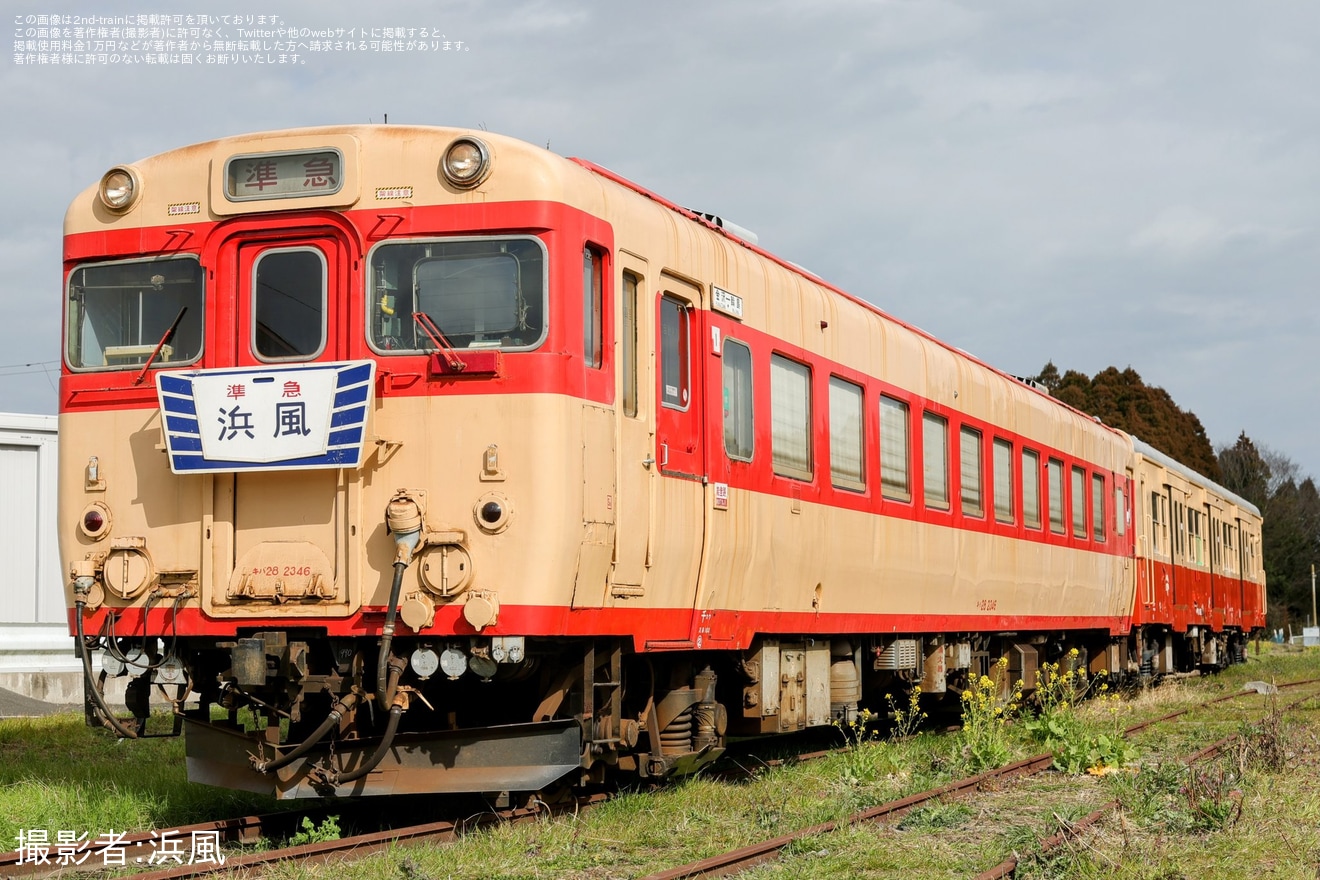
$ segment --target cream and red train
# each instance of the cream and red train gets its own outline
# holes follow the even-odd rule
[[[908,683],[931,695],[955,692],[1002,655],[1022,679],[1075,646],[1093,668],[1152,673],[1231,663],[1264,615],[1258,511],[1173,461],[770,255],[714,219],[690,213],[598,167],[501,136],[442,128],[361,126],[274,132],[201,143],[113,169],[75,200],[65,221],[65,349],[60,391],[60,534],[72,628],[127,685],[132,720],[119,720],[93,685],[94,712],[124,735],[139,734],[155,685],[178,702],[192,779],[292,797],[450,791],[531,791],[623,771],[652,777],[690,770],[718,756],[729,737],[822,725]]]

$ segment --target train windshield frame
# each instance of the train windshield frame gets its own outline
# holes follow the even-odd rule
[[[378,243],[368,256],[368,345],[376,354],[389,355],[428,353],[435,347],[412,315],[422,311],[441,329],[450,345],[459,350],[488,349],[525,352],[541,346],[547,335],[549,258],[545,243],[533,235],[396,239]]]
[[[69,273],[66,291],[67,307],[64,356],[70,370],[81,372],[140,370],[159,345],[160,350],[151,365],[153,369],[176,367],[196,362],[203,354],[205,301],[205,273],[196,254],[90,263],[75,266]],[[160,345],[176,319],[180,323],[167,345]]]

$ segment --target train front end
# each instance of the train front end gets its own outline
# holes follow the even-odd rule
[[[442,129],[354,126],[257,135],[202,144],[113,169],[74,201],[65,224],[65,342],[60,394],[60,535],[71,628],[86,656],[90,717],[127,737],[185,730],[190,779],[288,797],[450,791],[535,791],[587,765],[581,656],[574,677],[563,660],[568,611],[583,568],[603,576],[612,544],[613,461],[584,451],[611,448],[612,354],[601,347],[609,226],[560,198],[563,160],[516,141]],[[173,705],[174,728],[147,719],[162,702]]]

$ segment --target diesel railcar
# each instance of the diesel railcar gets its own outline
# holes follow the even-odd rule
[[[64,222],[64,359],[60,387],[60,531],[71,627],[84,654],[92,715],[124,736],[143,735],[153,692],[173,701],[193,780],[293,797],[421,792],[526,792],[623,773],[652,778],[691,771],[718,757],[729,738],[822,726],[905,686],[940,700],[1004,657],[1017,678],[1077,647],[1092,668],[1146,674],[1231,662],[1264,618],[1257,511],[1150,449],[768,253],[736,227],[680,207],[596,165],[485,132],[411,126],[338,126],[218,139],[116,167],[75,199]],[[95,650],[108,674],[127,676],[125,719],[92,677]]]

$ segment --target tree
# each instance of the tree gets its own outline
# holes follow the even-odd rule
[[[1220,448],[1218,455],[1224,486],[1256,506],[1263,516],[1262,559],[1268,588],[1270,624],[1281,627],[1311,617],[1311,565],[1320,560],[1320,494],[1311,476],[1302,477],[1298,466],[1282,453],[1255,444],[1243,431],[1233,446]]]
[[[1263,511],[1269,498],[1272,475],[1271,468],[1247,434],[1243,430],[1233,446],[1221,448],[1218,455],[1222,484]]]
[[[1035,379],[1047,388],[1055,398],[1068,405],[1098,418],[1103,422],[1133,435],[1212,480],[1220,479],[1219,464],[1204,428],[1194,413],[1180,409],[1164,389],[1146,385],[1138,373],[1130,367],[1120,371],[1112,366],[1091,377],[1071,369],[1060,375],[1057,367],[1049,361]]]

